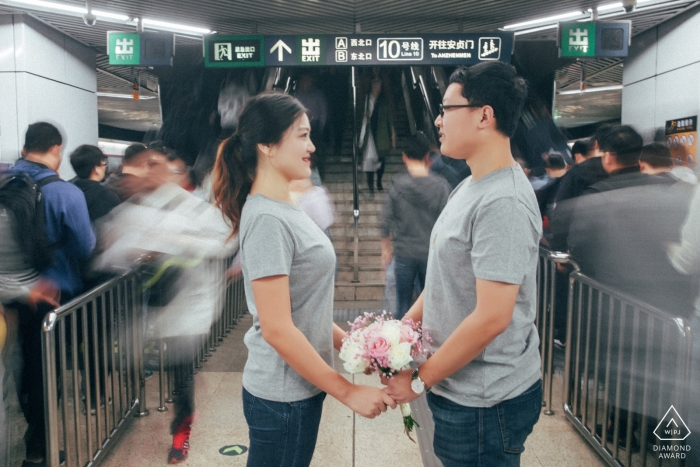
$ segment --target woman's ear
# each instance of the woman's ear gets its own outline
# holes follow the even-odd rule
[[[266,156],[270,156],[271,154],[272,146],[268,144],[264,144],[260,143],[257,145],[258,149],[262,154]]]

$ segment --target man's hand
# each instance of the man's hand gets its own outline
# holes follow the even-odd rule
[[[59,301],[60,299],[60,291],[55,283],[48,279],[41,278],[30,291],[27,300],[28,303],[32,309],[37,310],[37,303],[45,303],[57,309],[60,305]]]
[[[381,382],[387,386],[383,391],[399,404],[408,403],[418,398],[421,394],[416,394],[411,387],[412,375],[412,370],[408,369],[400,372],[392,378],[387,378],[382,375]]]

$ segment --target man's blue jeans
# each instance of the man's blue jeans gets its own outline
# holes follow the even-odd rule
[[[524,449],[525,440],[532,431],[533,427],[538,420],[542,406],[542,388],[540,380],[518,396],[489,408],[473,408],[460,405],[432,393],[428,393],[427,398],[435,422],[434,451],[445,467],[469,466],[474,467],[508,467],[520,465],[520,456]]]
[[[305,467],[309,466],[314,452],[325,396],[323,392],[313,397],[304,400],[288,403],[271,401],[255,397],[243,387],[243,405],[244,413],[249,429],[250,446],[247,463],[247,467]]]
[[[427,259],[425,260],[396,256],[394,269],[395,273],[397,300],[395,319],[402,319],[413,303],[413,294],[415,287],[415,280],[418,276],[421,291],[424,287],[427,267]]]

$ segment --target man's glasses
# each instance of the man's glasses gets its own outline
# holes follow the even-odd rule
[[[439,104],[439,116],[444,117],[445,110],[447,110],[455,108],[474,108],[483,107],[483,105],[469,104],[449,105]]]

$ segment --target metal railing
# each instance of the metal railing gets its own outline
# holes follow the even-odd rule
[[[536,325],[540,339],[540,347],[543,388],[543,403],[545,415],[554,415],[552,403],[554,368],[554,334],[557,306],[557,297],[558,281],[562,281],[562,274],[557,271],[557,265],[564,264],[572,264],[568,254],[553,251],[540,246],[537,276],[537,304]]]
[[[65,451],[65,466],[78,467],[98,465],[135,416],[148,416],[146,402],[143,339],[147,306],[144,293],[143,265],[112,279],[50,313],[44,319],[42,341],[47,450],[47,466],[60,467],[60,451]],[[216,315],[208,335],[202,337],[192,356],[191,365],[174,367],[167,364],[168,354],[164,340],[158,340],[160,365],[159,381],[160,391],[159,411],[167,410],[165,403],[171,401],[183,379],[189,379],[216,349],[247,309],[242,279],[230,280],[226,274],[232,258],[209,260],[208,271],[213,281],[226,284],[216,302]]]
[[[634,298],[595,281],[576,271],[569,276],[568,316],[564,382],[564,409],[567,417],[610,466],[647,465],[647,459],[658,465],[675,465],[676,460],[663,460],[657,456],[650,456],[650,451],[659,451],[660,438],[652,434],[672,405],[687,420],[687,391],[689,386],[692,337],[689,323],[684,319],[672,316]]]
[[[554,334],[556,315],[561,312],[562,296],[558,301],[558,293],[566,296],[566,326],[563,387],[563,407],[565,415],[608,465],[616,467],[646,466],[648,461],[656,466],[679,465],[677,459],[663,459],[650,453],[660,451],[660,439],[653,433],[672,405],[686,421],[690,376],[692,333],[688,320],[673,316],[581,274],[577,264],[567,254],[540,247],[537,282],[537,312],[536,323],[541,342],[544,414],[551,415],[554,372]],[[558,271],[559,265],[566,265],[566,272]]]
[[[145,404],[145,388],[142,343],[143,294],[139,267],[101,285],[50,313],[44,318],[42,343],[47,450],[47,464],[51,467],[59,467],[59,452],[64,449],[66,465],[84,466],[101,459],[131,418],[148,414]]]

